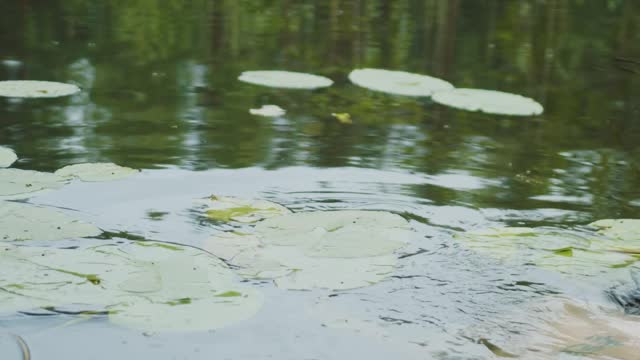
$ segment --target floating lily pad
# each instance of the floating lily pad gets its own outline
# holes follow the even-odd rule
[[[592,234],[561,229],[547,228],[532,228],[506,227],[470,231],[457,237],[465,246],[479,252],[484,253],[504,261],[535,265],[567,274],[586,275],[592,275],[604,272],[608,269],[625,267],[631,265],[639,260],[640,249],[637,245],[640,241],[634,244],[628,241],[624,242],[618,239],[605,237],[596,233]],[[630,248],[636,249],[635,253]]]
[[[251,317],[260,309],[263,299],[257,291],[235,283],[233,274],[222,261],[200,250],[188,247],[170,249],[160,246],[141,246],[133,244],[113,244],[81,249],[56,249],[52,248],[4,246],[0,254],[0,286],[4,291],[0,293],[0,310],[5,312],[29,310],[39,308],[62,310],[71,305],[77,311],[103,309],[109,313],[109,317],[113,322],[145,331],[199,331],[219,328]],[[239,296],[219,296],[235,291]]]
[[[393,253],[406,245],[412,233],[407,222],[399,216],[383,212],[361,211],[335,211],[291,214],[272,218],[263,221],[256,226],[254,234],[245,235],[228,233],[210,239],[206,245],[208,250],[239,267],[238,273],[247,278],[274,279],[277,286],[287,289],[310,289],[314,288],[347,289],[367,286],[381,281],[388,277],[395,269],[397,258]]]
[[[0,168],[3,168],[8,167],[14,163],[17,159],[17,155],[16,154],[12,149],[5,147],[0,146]]]
[[[56,82],[25,80],[13,80],[11,81],[0,81],[0,96],[7,97],[36,98],[47,98],[67,96],[74,94],[81,90],[78,86],[70,84]]]
[[[626,246],[633,245],[640,251],[640,219],[603,219],[590,224],[588,225],[599,229],[599,233],[608,237],[624,241]]]
[[[51,209],[28,204],[5,201],[0,201],[0,241],[31,240],[56,240],[72,238],[96,236],[103,232],[93,225],[71,218],[60,212]]]
[[[491,90],[473,89],[466,89],[460,88],[447,91],[438,92],[434,94],[432,98],[434,102],[444,105],[459,109],[471,111],[477,111],[490,114],[521,116],[531,116],[543,114],[543,107],[539,103],[532,99],[520,95]]]
[[[17,199],[30,197],[41,191],[60,188],[67,183],[67,179],[54,174],[29,170],[13,169],[0,169],[0,198],[9,199]]]
[[[239,76],[238,80],[257,85],[277,88],[300,89],[314,89],[332,86],[333,82],[331,79],[321,76],[311,74],[285,71],[246,71]]]
[[[397,71],[380,69],[373,69],[367,68],[353,70],[349,75],[349,79],[356,85],[372,90],[398,95],[411,96],[418,96],[430,97],[434,92],[449,90],[454,88],[452,84],[444,80],[429,76],[401,71]]]
[[[62,177],[76,177],[83,181],[91,182],[108,181],[122,179],[130,176],[139,172],[139,170],[121,166],[111,163],[85,163],[66,166],[56,171],[55,174]]]
[[[232,221],[244,223],[253,223],[268,218],[285,214],[289,214],[290,210],[283,206],[275,203],[263,200],[257,200],[243,199],[234,197],[212,196],[206,202],[208,208],[205,210],[207,217],[219,221],[227,222]]]
[[[276,105],[263,105],[263,106],[257,109],[251,109],[249,110],[250,114],[255,115],[267,117],[278,117],[283,116],[286,112],[285,110],[280,107]]]

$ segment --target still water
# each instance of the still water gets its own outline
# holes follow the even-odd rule
[[[4,1],[0,2],[0,80],[31,79],[72,82],[84,88],[80,94],[56,100],[0,100],[0,144],[14,149],[21,158],[15,167],[45,171],[80,162],[112,162],[144,170],[139,176],[113,183],[77,183],[28,201],[65,209],[122,239],[135,236],[198,246],[204,239],[226,228],[193,215],[193,200],[213,194],[268,199],[296,211],[354,209],[391,211],[407,218],[418,235],[401,256],[400,268],[392,279],[371,287],[347,291],[283,291],[266,282],[256,284],[266,295],[265,306],[255,318],[215,332],[180,334],[149,334],[118,328],[99,317],[13,315],[0,320],[1,327],[24,338],[34,359],[490,359],[496,357],[633,359],[639,346],[640,321],[624,315],[604,294],[615,283],[598,277],[573,279],[532,266],[510,266],[461,246],[454,238],[463,231],[491,226],[551,226],[573,229],[602,218],[640,218],[640,4],[634,1],[360,0],[305,1],[301,0],[250,1],[160,0],[114,1]],[[425,99],[384,95],[353,86],[346,77],[352,69],[363,67],[394,69],[433,75],[461,87],[496,89],[530,96],[545,105],[545,114],[530,118],[512,118],[450,110]],[[309,91],[270,89],[236,81],[242,71],[269,69],[299,71],[328,76],[336,82],[331,88]],[[630,338],[627,347],[602,355],[597,350],[553,352],[568,346],[564,335]],[[248,109],[274,103],[288,110],[284,117],[266,118],[250,115]],[[350,113],[354,124],[339,123],[330,113]],[[617,269],[616,282],[630,283],[629,269]]]

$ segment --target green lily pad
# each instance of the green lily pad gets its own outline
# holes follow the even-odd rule
[[[398,95],[421,97],[430,97],[434,92],[449,90],[454,88],[452,84],[444,80],[429,76],[401,71],[365,68],[353,70],[349,75],[350,81],[356,85],[372,90]]]
[[[66,96],[74,94],[80,91],[79,87],[75,85],[56,82],[25,80],[13,80],[11,81],[0,81],[0,96],[7,97],[34,98],[49,98]]]
[[[275,203],[263,200],[257,200],[243,199],[234,197],[216,196],[211,196],[205,202],[207,206],[205,210],[207,217],[214,220],[227,222],[232,221],[243,223],[253,223],[264,219],[291,213],[286,207]]]
[[[67,306],[82,310],[93,311],[100,309],[107,311],[112,322],[125,326],[151,332],[180,331],[201,331],[219,328],[252,317],[259,309],[263,301],[262,295],[254,290],[235,283],[233,274],[222,261],[200,250],[185,246],[178,251],[159,246],[139,246],[135,243],[125,244],[113,244],[81,249],[60,249],[37,247],[4,246],[0,254],[0,293],[0,308],[3,312],[26,311],[39,308],[62,310]],[[240,296],[219,296],[236,291]]]
[[[299,89],[311,89],[322,88],[331,86],[333,82],[331,79],[321,76],[310,74],[296,72],[282,71],[245,71],[239,76],[238,80],[248,83],[270,87],[278,88]]]
[[[130,176],[139,172],[139,170],[121,166],[111,163],[85,163],[66,166],[56,171],[55,174],[59,176],[68,178],[73,177],[77,178],[83,181],[92,182],[108,181],[122,179]]]
[[[39,192],[60,188],[67,183],[67,179],[51,173],[41,172],[29,170],[15,169],[0,169],[0,198],[5,199],[18,199],[27,198],[35,195]]]
[[[12,149],[5,147],[0,146],[0,168],[5,168],[10,166],[17,160],[17,156],[16,154]]]
[[[93,225],[76,220],[60,212],[51,209],[28,204],[4,201],[0,201],[0,241],[33,240],[56,240],[83,237],[97,236],[103,232]]]
[[[390,213],[369,211],[334,211],[291,214],[272,218],[263,221],[256,226],[254,234],[237,234],[227,233],[208,240],[205,246],[209,251],[239,267],[238,273],[247,278],[264,279],[274,279],[277,286],[286,289],[311,289],[315,288],[348,289],[363,287],[382,281],[392,274],[396,267],[397,259],[393,252],[405,246],[413,234],[407,222],[401,217]]]
[[[623,241],[625,246],[633,246],[640,251],[640,219],[603,219],[589,224],[589,226],[600,229],[597,232],[608,237]]]
[[[477,111],[490,114],[520,116],[531,116],[543,114],[543,109],[542,105],[532,99],[520,95],[490,90],[457,88],[452,90],[435,93],[432,97],[433,101],[440,104],[458,109],[470,111]]]

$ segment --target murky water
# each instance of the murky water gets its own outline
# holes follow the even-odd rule
[[[528,359],[597,356],[581,350],[550,354],[572,342],[562,337],[629,336],[628,349],[606,355],[618,359],[633,359],[640,321],[625,315],[604,294],[615,282],[630,283],[629,268],[614,269],[612,276],[571,278],[533,266],[511,266],[461,246],[454,238],[463,231],[491,226],[554,226],[580,231],[580,226],[601,218],[640,218],[640,5],[632,1],[285,1],[179,1],[142,0],[126,2],[64,1],[3,1],[0,16],[0,79],[38,79],[77,83],[84,91],[70,98],[51,100],[0,100],[0,144],[17,150],[19,168],[49,171],[77,162],[108,161],[145,170],[139,176],[116,182],[75,184],[28,200],[64,209],[122,238],[134,236],[194,245],[227,228],[201,219],[193,210],[193,200],[213,194],[263,198],[297,211],[351,209],[392,211],[409,219],[417,237],[401,254],[400,269],[389,281],[354,291],[283,291],[268,282],[255,283],[266,295],[266,303],[256,318],[215,332],[188,334],[144,334],[110,325],[104,318],[17,315],[1,319],[1,327],[24,338],[34,359],[267,359],[485,359],[516,354]],[[428,100],[389,96],[353,86],[346,77],[351,69],[366,66],[412,71],[440,77],[460,86],[503,90],[534,97],[546,107],[544,115],[533,118],[511,118],[449,110]],[[237,82],[240,71],[282,69],[327,75],[337,82],[331,88],[313,91],[278,90]],[[251,116],[247,109],[275,103],[287,110],[286,116],[274,119]],[[350,113],[354,124],[341,124],[330,114]]]

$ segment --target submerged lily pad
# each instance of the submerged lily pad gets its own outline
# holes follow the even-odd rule
[[[17,159],[17,155],[16,154],[12,149],[5,147],[0,146],[0,168],[3,168],[8,167],[14,163]]]
[[[314,89],[332,86],[333,82],[331,79],[321,76],[310,74],[297,72],[281,71],[245,71],[239,76],[238,80],[257,85],[277,88],[300,89]]]
[[[235,283],[233,274],[221,260],[192,247],[181,247],[174,249],[158,246],[139,246],[135,243],[124,245],[113,244],[81,249],[58,249],[50,248],[5,246],[0,253],[0,286],[4,291],[0,293],[0,310],[5,312],[24,311],[40,308],[64,310],[66,306],[73,306],[74,310],[107,311],[111,320],[117,324],[147,331],[199,331],[219,328],[252,317],[261,307],[263,298],[258,292]],[[242,295],[233,297],[218,296],[231,291]]]
[[[5,201],[0,201],[0,241],[31,240],[57,240],[71,238],[97,236],[103,232],[93,225],[71,218],[60,212],[51,209],[28,204]]]
[[[46,81],[20,80],[13,80],[9,81],[0,81],[0,96],[7,97],[36,98],[47,98],[67,96],[74,94],[80,91],[79,87],[75,85],[63,83]]]
[[[228,233],[210,239],[206,244],[207,249],[240,268],[238,273],[247,278],[274,279],[277,286],[287,289],[310,289],[314,288],[347,289],[367,286],[381,281],[388,277],[395,269],[397,258],[393,253],[406,245],[412,233],[407,222],[399,216],[383,212],[361,211],[335,211],[291,214],[264,220],[255,227],[255,234],[245,235]]]
[[[278,117],[283,116],[286,112],[284,109],[276,105],[263,105],[263,106],[257,109],[251,109],[249,110],[250,114],[255,115],[267,117]]]
[[[257,200],[243,199],[234,197],[212,196],[206,202],[208,208],[205,210],[207,217],[219,221],[227,222],[232,221],[244,223],[253,223],[267,218],[292,213],[285,207],[275,203],[263,200]]]
[[[111,163],[85,163],[66,166],[56,171],[55,174],[62,177],[76,177],[83,181],[91,182],[108,181],[122,179],[130,176],[139,172],[139,170],[121,166]]]
[[[13,169],[0,169],[0,198],[9,199],[14,199],[27,198],[33,196],[37,192],[59,188],[67,183],[67,179],[54,174],[29,170]]]
[[[372,90],[398,95],[411,96],[422,96],[427,97],[436,92],[453,89],[453,85],[444,80],[429,76],[401,71],[365,68],[353,70],[349,75],[350,81],[356,85]]]
[[[471,111],[477,111],[490,114],[520,116],[528,116],[539,115],[543,113],[543,109],[542,105],[532,99],[520,95],[490,90],[457,88],[452,90],[435,93],[432,98],[434,102],[444,105],[459,109]]]

